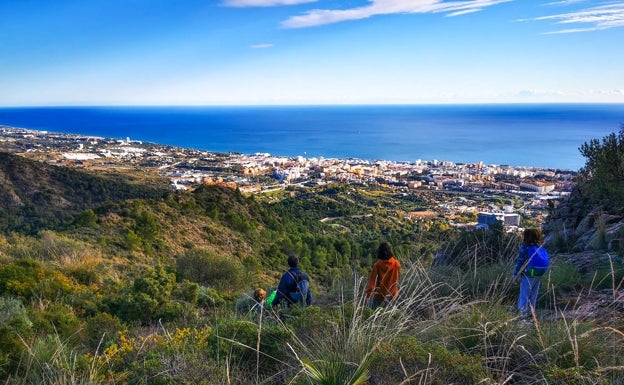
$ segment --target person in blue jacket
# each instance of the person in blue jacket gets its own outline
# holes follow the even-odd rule
[[[299,303],[305,306],[312,304],[312,296],[309,287],[309,276],[303,273],[298,266],[299,264],[299,257],[295,254],[289,254],[287,261],[289,268],[282,276],[278,286],[276,295],[271,306],[278,306],[284,299],[288,306]]]
[[[517,305],[520,317],[527,318],[531,316],[535,309],[541,278],[547,272],[549,265],[549,256],[546,250],[542,245],[542,234],[540,230],[535,228],[525,229],[523,236],[523,243],[520,248],[518,256],[516,260],[515,267],[513,274],[513,280],[514,284],[520,283],[520,290]]]

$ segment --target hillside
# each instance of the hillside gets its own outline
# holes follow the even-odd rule
[[[96,175],[72,168],[52,166],[46,163],[32,161],[13,154],[0,152],[0,231],[20,231],[32,233],[44,228],[58,228],[66,226],[74,220],[75,216],[84,211],[102,204],[140,198],[145,199],[154,199],[164,197],[167,184],[146,186],[118,176]]]
[[[214,186],[202,186],[191,192],[170,190],[165,180],[144,184],[145,178],[140,179],[124,171],[117,173],[93,173],[74,168],[55,166],[10,154],[1,154],[0,176],[3,182],[0,188],[1,213],[0,232],[34,235],[42,231],[59,231],[70,237],[97,244],[97,248],[112,254],[133,254],[143,260],[159,257],[171,264],[175,257],[190,249],[199,248],[209,249],[218,254],[230,256],[259,270],[278,273],[283,267],[283,256],[290,252],[299,253],[305,265],[328,284],[344,267],[367,268],[377,243],[383,236],[392,239],[400,250],[410,253],[415,250],[432,257],[433,251],[426,236],[414,238],[414,229],[422,225],[399,219],[396,212],[422,210],[431,206],[428,202],[373,189],[366,190],[336,186],[326,188],[297,190],[274,194],[264,202],[252,197],[245,197],[235,190]]]

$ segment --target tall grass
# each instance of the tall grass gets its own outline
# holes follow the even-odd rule
[[[511,285],[511,263],[499,263],[466,271],[449,267],[429,269],[415,262],[403,269],[400,295],[385,308],[370,311],[362,294],[363,281],[356,282],[352,297],[345,296],[336,316],[328,319],[324,335],[315,331],[313,339],[297,338],[291,347],[300,368],[292,383],[333,384],[443,384],[447,383],[520,384],[624,384],[624,336],[621,325],[605,325],[576,311],[581,303],[573,304],[574,309],[560,308],[557,298],[557,276],[544,278],[539,308],[531,322],[521,321],[513,310],[518,288]],[[614,293],[622,286],[612,273],[612,286]]]
[[[464,270],[453,266],[427,267],[418,262],[404,262],[401,274],[399,295],[385,307],[372,310],[364,294],[366,277],[356,276],[337,291],[337,300],[328,306],[293,307],[284,315],[265,308],[255,319],[214,318],[211,326],[199,325],[195,328],[170,331],[163,325],[151,334],[142,338],[127,338],[124,344],[119,343],[115,354],[84,355],[57,334],[25,343],[26,353],[17,373],[7,380],[5,385],[47,384],[52,385],[88,385],[144,383],[163,384],[281,384],[345,385],[548,384],[624,384],[624,322],[618,315],[622,282],[614,267],[599,285],[610,287],[613,295],[602,295],[600,304],[591,303],[615,317],[601,319],[586,311],[583,294],[593,291],[591,287],[583,289],[575,301],[562,301],[560,288],[569,265],[559,271],[556,263],[549,275],[544,277],[541,297],[531,322],[521,321],[513,310],[518,290],[510,282],[512,264],[500,262]]]
[[[370,377],[369,369],[380,348],[416,331],[424,331],[434,322],[462,308],[462,296],[455,292],[453,296],[440,295],[444,283],[435,282],[430,279],[426,269],[417,261],[403,268],[400,295],[389,303],[386,307],[371,310],[364,294],[365,281],[364,277],[354,277],[353,292],[341,292],[341,304],[333,309],[332,316],[311,327],[310,322],[285,322],[281,325],[291,333],[293,340],[289,347],[295,360],[293,365],[294,373],[294,383],[302,382],[323,385],[337,384],[352,385],[369,383]],[[313,310],[303,310],[299,316],[304,318],[312,314]],[[304,326],[309,328],[302,333]]]
[[[52,334],[29,342],[23,341],[26,348],[26,354],[17,374],[7,379],[6,384],[15,385],[99,385],[102,371],[99,360],[95,358],[89,361],[82,355],[72,348],[68,340],[62,340],[58,334]]]

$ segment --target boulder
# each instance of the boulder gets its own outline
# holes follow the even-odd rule
[[[608,226],[605,233],[605,240],[607,244],[607,249],[613,251],[619,251],[623,250],[624,246],[624,220],[619,222],[615,223]]]
[[[594,227],[595,221],[595,215],[590,214],[590,215],[585,216],[578,224],[575,229],[575,235],[578,239],[582,237]]]

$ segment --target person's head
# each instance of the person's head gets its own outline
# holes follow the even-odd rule
[[[297,255],[295,254],[290,254],[288,257],[287,262],[289,267],[293,268],[298,266],[299,262],[299,259]]]
[[[385,242],[384,242],[379,245],[377,252],[377,258],[383,260],[388,260],[394,256],[392,249],[389,243]]]
[[[257,288],[254,292],[253,297],[255,301],[259,302],[263,301],[266,297],[266,291],[261,288]]]
[[[526,244],[536,244],[538,245],[542,243],[542,234],[540,229],[536,228],[528,228],[524,230],[523,235],[523,243]]]

